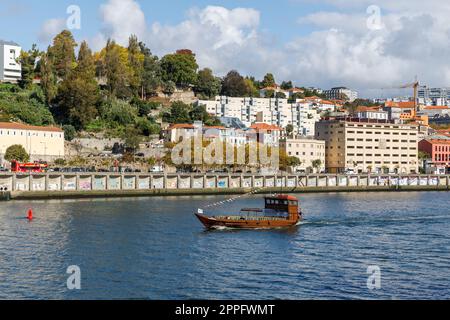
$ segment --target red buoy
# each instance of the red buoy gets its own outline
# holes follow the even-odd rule
[[[33,219],[33,213],[32,209],[30,209],[28,210],[27,219],[30,221],[34,220]]]

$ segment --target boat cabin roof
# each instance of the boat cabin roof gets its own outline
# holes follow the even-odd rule
[[[298,199],[296,197],[288,195],[276,195],[278,196],[269,197],[265,197],[266,200],[280,200],[297,201],[298,203]]]

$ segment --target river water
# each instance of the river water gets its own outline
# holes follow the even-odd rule
[[[19,299],[432,299],[450,299],[450,196],[444,192],[412,193],[356,193],[299,195],[306,220],[299,226],[288,230],[256,231],[205,231],[193,215],[197,208],[228,198],[224,196],[78,200],[24,201],[0,203],[0,299]],[[214,213],[233,213],[243,207],[262,207],[262,196],[251,196],[215,209]],[[81,272],[81,290],[68,290],[66,283],[68,278],[67,267],[77,265]],[[379,271],[379,289],[369,290],[368,285],[368,267]],[[29,223],[25,218],[28,207],[33,207],[35,220]]]

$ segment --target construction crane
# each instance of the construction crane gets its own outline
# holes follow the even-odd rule
[[[420,84],[416,76],[416,80],[412,83],[406,84],[401,86],[386,88],[382,88],[382,90],[393,89],[402,89],[413,88],[414,90],[413,96],[414,102],[414,108],[416,112],[419,112],[418,107],[419,107],[417,101],[418,95],[418,91]]]

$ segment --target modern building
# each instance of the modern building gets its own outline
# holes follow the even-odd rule
[[[415,118],[416,114],[416,107],[414,101],[401,102],[387,101],[384,106],[383,109],[384,111],[388,112],[389,118],[389,120],[412,120]]]
[[[280,149],[284,150],[288,156],[297,157],[300,161],[300,165],[293,169],[297,172],[304,173],[313,173],[315,169],[319,173],[325,171],[325,141],[313,139],[313,138],[298,137],[296,138],[292,138],[282,139],[280,142]],[[313,162],[319,160],[321,164],[320,168],[314,169],[314,165]]]
[[[450,138],[444,137],[430,137],[419,142],[419,151],[427,153],[430,157],[427,167],[427,173],[434,173],[446,174],[450,166]]]
[[[0,82],[10,82],[15,83],[21,80],[21,66],[17,59],[20,57],[21,51],[21,46],[14,42],[0,40]]]
[[[245,126],[249,127],[255,123],[265,123],[283,128],[292,125],[296,134],[307,135],[314,135],[315,123],[320,120],[320,111],[314,101],[298,100],[292,104],[286,99],[254,98],[238,98],[219,96],[213,101],[207,101],[201,100],[196,103],[199,105],[204,105],[207,112],[219,118],[235,118],[241,121]]]
[[[426,106],[438,106],[449,105],[450,101],[450,88],[430,88],[426,86],[420,86],[418,89],[418,100],[419,104],[422,104]]]
[[[32,126],[18,123],[0,122],[0,154],[1,162],[3,163],[6,150],[13,145],[22,145],[30,156],[32,162],[40,160],[47,161],[51,161],[60,158],[64,158],[65,154],[64,149],[64,131],[55,127],[46,127]]]
[[[351,102],[355,101],[358,97],[358,92],[357,92],[346,87],[336,87],[329,90],[327,90],[323,91],[327,99],[334,100],[347,100]]]
[[[368,107],[362,106],[357,108],[357,117],[363,119],[387,120],[389,120],[389,116],[388,112],[382,110],[381,108],[377,107]]]
[[[340,173],[349,171],[360,172],[385,173],[417,173],[419,168],[418,157],[418,132],[417,125],[396,124],[392,121],[387,121],[353,118],[338,118],[324,120],[316,124],[316,139],[326,140],[326,168],[329,173]]]

